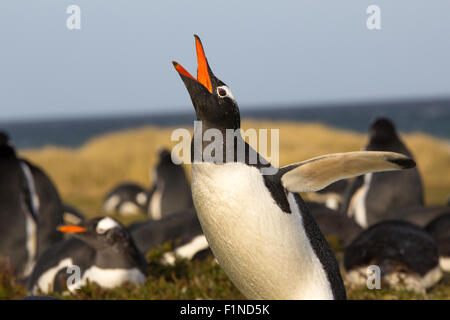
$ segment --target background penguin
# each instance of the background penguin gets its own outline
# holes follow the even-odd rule
[[[55,228],[62,223],[62,204],[57,190],[49,177],[39,168],[28,161],[17,157],[6,133],[0,133],[0,157],[3,164],[1,171],[2,179],[1,185],[0,216],[4,221],[0,224],[7,229],[4,233],[0,231],[5,239],[0,242],[0,256],[4,256],[2,260],[9,260],[8,264],[15,269],[20,277],[25,277],[30,273],[38,255],[52,244],[62,239],[62,235]]]
[[[435,240],[438,246],[439,250],[439,262],[442,270],[450,273],[450,210],[449,212],[438,217],[428,224],[425,229]]]
[[[189,260],[204,250],[208,250],[209,246],[204,236],[196,212],[191,208],[184,211],[181,211],[156,221],[150,220],[134,224],[128,227],[129,230],[136,244],[141,251],[146,254],[151,250],[157,248],[168,241],[173,240],[173,254],[166,254],[164,258],[169,263],[173,263],[176,255]]]
[[[396,213],[395,209],[414,206],[423,206],[424,202],[424,195],[421,178],[417,169],[403,171],[370,173],[357,178],[348,188],[344,209],[352,217],[364,228],[386,219],[397,219]],[[413,158],[411,153],[400,139],[392,122],[386,118],[379,118],[371,125],[369,142],[365,148],[368,151],[387,151],[400,153]],[[387,215],[390,211],[393,215]]]
[[[87,219],[83,213],[76,208],[66,203],[63,203],[63,218],[64,224],[79,224]]]
[[[127,229],[115,220],[109,217],[86,220],[79,225],[67,225],[59,228],[60,232],[73,233],[75,238],[66,239],[50,247],[40,256],[30,277],[27,288],[29,293],[36,294],[39,290],[45,293],[53,291],[63,291],[65,282],[72,273],[67,272],[71,266],[78,266],[80,270],[80,278],[77,284],[81,286],[86,284],[87,280],[94,282],[105,288],[112,288],[127,282],[136,284],[145,282],[145,274],[146,262],[144,257],[135,244]],[[68,290],[74,290],[70,286]]]
[[[298,192],[315,192],[338,180],[374,171],[407,169],[415,166],[415,162],[403,155],[383,152],[356,152],[327,155],[276,169],[247,143],[240,133],[240,115],[238,106],[230,89],[212,73],[199,38],[195,35],[195,45],[197,53],[197,78],[192,77],[178,62],[172,62],[189,93],[198,121],[195,126],[192,153],[192,193],[196,210],[206,238],[216,259],[238,289],[249,299],[346,299],[346,293],[337,261],[304,202]],[[206,141],[197,139],[211,128],[224,140]],[[211,152],[205,155],[206,148]],[[234,135],[228,135],[230,129]],[[238,154],[237,150],[245,151]]]
[[[399,209],[389,211],[388,216],[396,216],[398,220],[403,220],[408,221],[417,225],[421,227],[424,227],[436,218],[450,211],[450,206],[442,206],[436,205],[438,206],[421,206],[407,207]]]
[[[28,180],[23,169],[23,165],[10,142],[8,135],[4,132],[0,132],[0,268],[12,269],[17,276],[24,277],[28,275],[32,268],[37,254],[37,228],[38,214]]]
[[[103,211],[108,214],[112,214],[117,213],[124,216],[138,214],[145,211],[146,213],[149,199],[149,191],[137,184],[133,183],[122,183],[112,189],[106,196],[103,202]]]
[[[340,210],[344,203],[346,191],[348,187],[349,183],[347,180],[341,180],[331,184],[325,188],[316,192],[306,194],[306,198],[311,201],[324,204],[327,207],[333,210]]]
[[[351,243],[363,230],[354,220],[342,212],[333,210],[320,203],[311,202],[307,202],[307,205],[315,221],[318,225],[321,231],[335,250],[345,247]]]
[[[63,223],[63,205],[57,189],[53,182],[43,170],[24,159],[22,159],[22,166],[26,173],[29,169],[31,176],[29,183],[32,187],[30,188],[32,195],[32,202],[38,214],[38,223],[37,227],[38,237],[38,255],[47,249],[51,245],[59,241],[63,238],[61,233],[57,231],[57,227]]]
[[[170,215],[190,208],[193,206],[192,197],[190,186],[185,174],[183,167],[172,162],[170,150],[165,149],[159,149],[158,154],[159,159],[154,172],[154,179],[155,181],[153,191],[150,198],[148,210],[149,219],[157,220]]]
[[[344,255],[344,264],[347,274],[346,278],[349,284],[358,286],[367,284],[367,268],[371,265],[380,266],[382,281],[390,286],[421,292],[437,283],[442,278],[442,273],[439,267],[439,260],[438,249],[435,242],[431,236],[421,228],[409,222],[392,220],[382,222],[371,226],[356,238],[346,249]]]

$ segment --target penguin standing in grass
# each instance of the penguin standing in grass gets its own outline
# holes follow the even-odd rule
[[[107,214],[112,214],[117,213],[123,216],[137,215],[141,212],[145,212],[147,209],[149,197],[149,193],[146,189],[139,185],[135,183],[129,182],[125,182],[127,183],[122,183],[113,188],[106,196],[103,203],[103,211]]]
[[[381,273],[381,281],[390,286],[399,289],[401,288],[423,293],[441,279],[442,273],[439,267],[439,255],[436,243],[430,235],[421,228],[409,222],[397,220],[390,220],[373,225],[362,233],[346,248],[344,256],[344,264],[347,274],[346,279],[350,285],[359,286],[366,285],[369,266],[379,266]]]
[[[423,206],[424,202],[424,193],[421,178],[417,168],[411,170],[396,172],[391,172],[369,173],[357,178],[353,182],[348,188],[344,209],[347,214],[355,219],[358,224],[365,228],[375,223],[389,219],[404,219],[396,215],[397,209],[415,206]],[[388,118],[379,118],[371,125],[369,142],[365,148],[368,151],[384,151],[400,153],[412,158],[412,154],[401,140],[396,131],[394,124]]]
[[[33,203],[33,191],[29,182],[31,175],[28,170],[28,178],[25,176],[26,172],[23,168],[23,162],[18,158],[7,134],[0,131],[0,268],[11,270],[20,278],[25,277],[30,273],[37,255],[37,232],[38,214],[35,201]]]
[[[149,218],[153,220],[158,220],[178,212],[192,208],[193,205],[190,187],[184,171],[183,167],[172,162],[171,155],[168,150],[163,148],[157,151],[158,161],[154,170],[154,184],[150,191],[135,183],[122,183],[111,190],[107,195],[103,203],[103,211],[108,214],[117,213],[124,216],[133,215],[143,212],[147,213]]]
[[[401,209],[390,210],[387,215],[390,217],[395,217],[400,220],[408,221],[417,225],[421,227],[425,227],[435,219],[449,212],[449,206],[439,205],[435,205],[433,206],[417,206],[401,208]]]
[[[338,180],[374,171],[397,170],[414,167],[415,163],[407,156],[389,152],[354,152],[328,155],[275,169],[245,141],[240,133],[240,114],[236,101],[227,85],[214,76],[207,61],[200,39],[195,35],[195,44],[197,52],[197,79],[188,73],[179,63],[173,62],[190,95],[199,124],[194,127],[194,137],[203,136],[204,132],[221,134],[222,140],[218,147],[211,148],[209,139],[193,140],[191,151],[193,156],[191,185],[194,204],[203,230],[212,251],[221,266],[240,291],[249,299],[346,299],[345,289],[336,259],[302,199],[298,193],[317,191]],[[226,134],[227,130],[233,130],[234,134]],[[196,148],[204,151],[196,154]]]
[[[83,221],[80,225],[66,225],[59,228],[60,232],[73,234],[74,238],[64,240],[48,248],[39,258],[28,282],[27,290],[32,294],[36,294],[40,291],[46,293],[54,291],[65,291],[69,278],[76,270],[80,270],[79,279],[69,283],[67,289],[71,291],[84,285],[88,282],[95,283],[105,288],[113,288],[126,283],[139,284],[145,281],[146,260],[135,244],[127,229],[115,220],[108,217]]]
[[[39,254],[51,245],[62,239],[62,235],[55,228],[62,223],[63,208],[58,192],[52,181],[43,170],[24,159],[18,158],[14,149],[10,143],[7,133],[0,133],[0,189],[0,237],[5,238],[0,243],[0,265],[5,264],[14,269],[16,274],[20,277],[25,277],[29,275]]]
[[[30,187],[32,197],[31,202],[38,217],[37,222],[37,232],[38,244],[37,242],[38,255],[46,250],[50,246],[63,238],[61,233],[57,231],[57,227],[63,223],[63,216],[64,208],[58,191],[55,185],[47,174],[42,169],[26,160],[22,158],[22,167]]]
[[[191,190],[183,168],[181,165],[174,164],[172,160],[170,151],[166,149],[157,150],[159,159],[154,172],[154,184],[153,191],[149,200],[148,213],[149,219],[158,220],[162,218],[167,217],[175,213],[192,208],[193,204]]]

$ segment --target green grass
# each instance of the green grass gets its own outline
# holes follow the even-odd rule
[[[160,248],[149,253],[148,258],[147,276],[145,284],[136,286],[128,284],[117,288],[108,290],[100,287],[93,282],[77,290],[75,294],[60,294],[56,293],[51,295],[64,299],[157,299],[244,299],[244,297],[231,282],[220,267],[211,256],[202,261],[189,261],[179,258],[173,266],[164,265],[159,262],[163,254],[171,249],[170,243],[167,243]],[[0,299],[17,299],[26,295],[26,291],[24,287],[16,281],[12,275],[7,273],[0,273]]]
[[[91,299],[98,300],[110,299],[115,300],[121,299],[146,300],[171,299],[224,299],[241,300],[245,298],[233,284],[211,256],[202,261],[190,261],[178,259],[174,266],[167,266],[159,263],[161,256],[171,248],[168,243],[157,250],[153,250],[148,256],[149,263],[147,271],[148,275],[145,284],[134,286],[129,284],[113,289],[104,289],[93,283],[81,288],[74,294],[51,294],[62,299],[81,300]],[[419,299],[450,299],[450,274],[446,274],[440,282],[425,294],[417,293],[404,290],[394,290],[386,288],[370,290],[365,287],[347,289],[348,299],[380,300]],[[18,283],[11,274],[0,273],[0,299],[18,299],[26,295],[24,287]],[[343,254],[337,253],[338,259]]]

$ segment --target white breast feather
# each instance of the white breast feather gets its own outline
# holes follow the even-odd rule
[[[120,198],[118,195],[114,195],[105,200],[103,207],[104,212],[109,213],[113,213],[116,209],[117,206],[120,202]]]
[[[126,202],[121,204],[119,211],[120,214],[124,216],[128,216],[135,215],[139,213],[141,209],[134,203],[130,201],[128,201]]]
[[[22,276],[25,277],[30,275],[34,267],[36,260],[38,238],[37,231],[37,226],[36,221],[32,218],[32,214],[26,206],[25,209],[26,213],[25,217],[26,235],[27,235],[26,246],[28,255],[26,264],[22,273]],[[20,162],[22,170],[24,173],[31,197],[31,204],[34,214],[38,215],[40,205],[39,198],[37,194],[34,179],[29,166],[23,161]]]
[[[162,218],[161,207],[162,192],[158,189],[156,189],[151,198],[149,209],[150,209],[150,215],[151,219],[155,220],[159,220]]]
[[[271,196],[258,169],[239,163],[231,163],[220,165],[204,163],[192,165],[192,190],[195,206],[206,237],[213,252],[219,263],[234,283],[248,299],[333,299],[331,288],[322,265],[315,254],[303,227],[300,213],[292,194],[289,198],[292,214],[283,213]]]
[[[105,288],[113,288],[121,285],[125,283],[139,284],[145,282],[145,277],[143,273],[137,268],[127,269],[106,269],[100,268],[96,266],[91,266],[83,275],[81,281],[82,285],[86,284],[88,279],[90,283],[94,282]]]
[[[362,187],[355,193],[355,199],[353,200],[355,205],[355,215],[354,220],[363,228],[368,228],[367,215],[367,206],[366,202],[367,196],[369,189],[372,176],[372,172],[368,174],[364,175],[364,183]]]
[[[191,241],[179,247],[173,252],[169,252],[164,254],[163,258],[163,262],[170,265],[174,264],[176,260],[176,256],[186,259],[190,260],[199,252],[208,248],[209,245],[204,235],[199,235],[194,237]]]
[[[76,283],[69,287],[69,291],[75,291],[75,288],[86,285],[88,281],[92,283],[96,283],[105,288],[113,288],[121,285],[125,283],[139,284],[145,282],[145,276],[138,268],[124,269],[115,268],[107,269],[100,268],[96,266],[93,266],[85,271],[81,279]],[[53,283],[58,272],[63,269],[73,265],[72,258],[65,258],[56,266],[49,269],[40,276],[32,291],[33,294],[37,294],[39,288],[43,293],[48,293],[53,291]]]
[[[62,260],[61,260],[59,264],[54,267],[51,268],[46,271],[40,276],[33,289],[32,290],[32,294],[37,294],[39,289],[40,290],[44,293],[52,292],[53,290],[53,285],[55,278],[56,274],[62,269],[70,266],[73,265],[72,259],[70,258],[66,258]]]

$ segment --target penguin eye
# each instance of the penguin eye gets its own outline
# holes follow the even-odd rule
[[[228,94],[227,93],[226,90],[222,88],[218,88],[217,91],[219,95],[219,96],[224,97]]]
[[[234,99],[234,98],[231,92],[228,87],[224,86],[222,86],[217,88],[217,94],[220,98],[224,98],[227,97],[232,99],[233,101]]]

